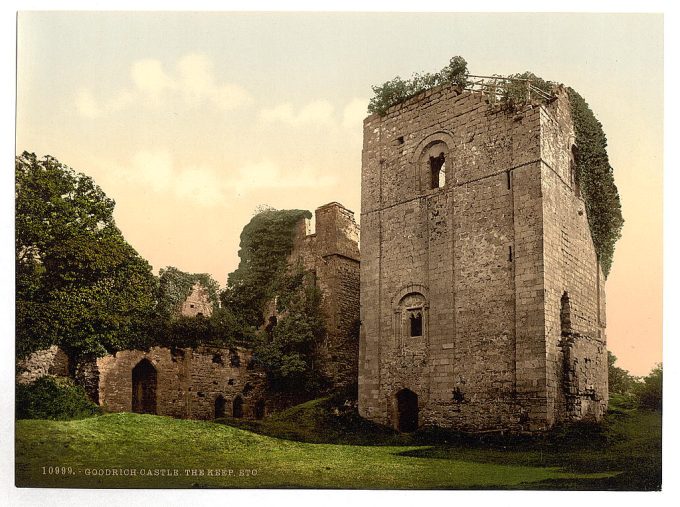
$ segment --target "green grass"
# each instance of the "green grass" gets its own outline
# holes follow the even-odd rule
[[[351,409],[338,416],[333,413],[333,399],[320,399],[301,405],[258,423],[239,421],[241,428],[210,422],[178,420],[165,417],[133,414],[113,414],[73,421],[20,420],[16,425],[16,482],[18,486],[47,487],[212,487],[261,488],[284,487],[323,488],[395,488],[622,489],[660,489],[661,418],[659,413],[618,410],[612,413],[603,427],[578,426],[543,438],[470,437],[442,431],[429,431],[408,435],[400,435],[362,420]],[[137,476],[87,476],[85,470],[92,469],[135,469]],[[170,477],[141,475],[141,469],[176,469],[179,475]],[[72,475],[43,474],[43,467],[71,466]],[[208,470],[233,470],[231,476],[209,476]],[[245,470],[257,470],[257,476],[238,475]],[[186,473],[192,469],[205,471],[203,476]]]

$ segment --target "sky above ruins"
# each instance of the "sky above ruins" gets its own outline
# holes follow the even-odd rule
[[[22,12],[19,16],[18,45],[17,150],[48,154],[90,176],[116,201],[115,219],[127,239],[155,270],[170,265],[188,272],[209,272],[222,286],[238,262],[239,234],[258,206],[311,209],[336,200],[359,214],[362,126],[372,85],[415,72],[440,70],[454,54],[464,56],[472,74],[508,74],[530,70],[540,76],[572,86],[584,96],[604,126],[626,221],[607,286],[608,347],[633,374],[646,374],[661,357],[662,306],[663,53],[663,19],[661,15],[533,14],[298,14]]]

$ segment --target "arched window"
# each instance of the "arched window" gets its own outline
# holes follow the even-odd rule
[[[254,415],[256,419],[263,419],[265,415],[265,408],[266,410],[265,400],[261,399],[259,400],[258,400],[254,407]]]
[[[431,177],[431,189],[443,187],[445,183],[445,156],[442,151],[437,157],[429,156],[429,161]]]
[[[577,150],[575,145],[572,145],[570,154],[569,167],[569,176],[570,180],[569,182],[577,197],[580,197],[581,193],[577,169],[576,165],[577,155]]]
[[[233,399],[232,417],[237,418],[242,418],[243,416],[243,401],[242,396],[238,395]]]
[[[420,186],[421,190],[430,190],[445,187],[447,180],[453,180],[450,173],[449,150],[447,144],[440,140],[436,140],[427,145],[420,154],[418,159],[420,175]]]
[[[215,400],[214,409],[215,415],[215,419],[225,417],[226,413],[226,400],[222,395],[218,395]]]
[[[406,292],[394,307],[395,345],[402,347],[408,347],[413,344],[421,343],[423,341],[417,339],[427,336],[427,305],[425,297],[421,292]]]

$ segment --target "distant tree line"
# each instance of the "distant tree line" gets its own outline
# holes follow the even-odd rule
[[[609,372],[608,376],[610,400],[613,404],[626,408],[634,408],[638,407],[653,410],[662,410],[663,374],[662,364],[657,364],[646,377],[636,377],[615,364],[617,359],[612,353],[608,351]]]

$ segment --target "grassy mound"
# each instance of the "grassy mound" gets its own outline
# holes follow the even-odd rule
[[[473,459],[457,456],[450,458],[416,456],[416,446],[357,446],[302,443],[259,435],[245,430],[211,422],[172,419],[167,417],[133,414],[111,414],[77,421],[20,420],[16,427],[16,485],[22,487],[159,488],[196,487],[259,488],[288,487],[317,488],[464,489],[487,488],[534,488],[552,480],[580,480],[606,478],[618,472],[610,470],[584,474],[552,467],[496,463],[493,454],[487,458],[480,454]]]
[[[661,413],[641,410],[615,409],[603,425],[573,425],[545,436],[520,438],[496,435],[481,437],[467,436],[430,428],[407,436],[362,420],[339,396],[306,402],[262,421],[222,420],[222,424],[137,414],[113,414],[73,421],[21,420],[16,423],[16,481],[18,486],[47,487],[144,487],[159,488],[182,487],[264,488],[283,487],[320,488],[457,489],[542,489],[659,490],[661,482]],[[58,474],[45,469],[46,463],[59,469]]]
[[[297,405],[259,421],[228,418],[217,420],[219,422],[266,435],[295,441],[313,443],[327,443],[353,445],[404,445],[408,439],[408,435],[401,435],[390,429],[360,418],[355,408],[345,406],[342,396],[331,396],[313,400]]]

